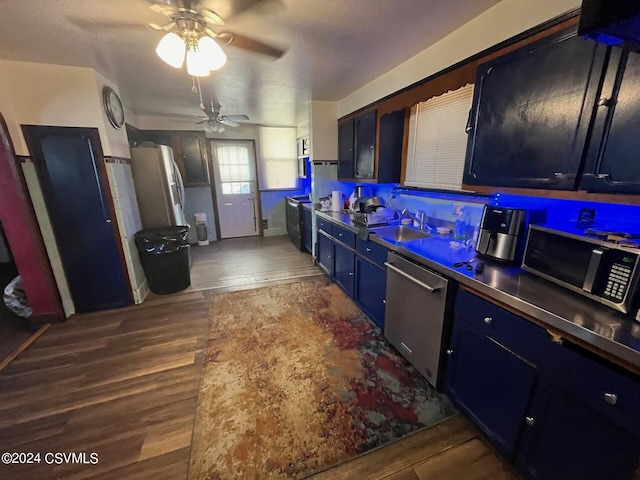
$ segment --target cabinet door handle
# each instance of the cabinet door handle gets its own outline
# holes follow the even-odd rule
[[[603,97],[598,100],[597,105],[600,106],[610,107],[612,103],[611,99],[609,98]]]
[[[352,276],[355,274],[353,272],[349,272],[349,275]]]
[[[490,317],[485,317],[484,319],[484,323],[488,325],[490,325],[493,321],[494,320]]]
[[[367,247],[366,250],[367,252],[371,252],[373,250],[371,248]]]
[[[526,417],[525,418],[525,423],[529,426],[533,426],[535,423],[535,419],[533,417],[529,416],[528,416]]]
[[[452,355],[454,351],[452,350],[454,349],[447,349],[446,352],[447,355],[450,356]]]
[[[412,351],[404,342],[400,342],[401,346],[405,349],[410,353],[412,353]]]
[[[384,304],[386,304],[386,299],[383,299],[382,302]]]
[[[616,405],[617,401],[617,395],[613,393],[608,393],[608,392],[604,394],[604,398],[605,402],[611,405]]]

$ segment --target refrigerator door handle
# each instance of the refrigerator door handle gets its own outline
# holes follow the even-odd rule
[[[175,161],[174,160],[173,165],[173,166],[177,181],[178,185],[179,197],[179,203],[182,210],[184,211],[184,202],[185,192],[183,180],[179,169]]]

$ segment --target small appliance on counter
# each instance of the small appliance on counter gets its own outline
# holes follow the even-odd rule
[[[640,276],[640,252],[636,249],[582,235],[569,233],[540,226],[532,225],[529,230],[522,269],[624,313],[632,313],[637,299],[638,280]]]
[[[357,199],[351,207],[351,218],[354,223],[358,223],[369,227],[387,225],[389,222],[390,216],[393,217],[394,211],[386,208],[384,205],[384,200],[379,197],[362,197]]]
[[[485,205],[480,223],[480,228],[477,243],[475,249],[480,256],[491,258],[507,263],[521,263],[527,231],[530,224],[543,224],[546,220],[546,210],[538,209],[515,208],[499,207]]]

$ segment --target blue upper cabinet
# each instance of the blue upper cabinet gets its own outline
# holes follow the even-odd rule
[[[352,118],[339,122],[338,127],[338,178],[353,178],[354,174],[354,121]]]
[[[575,190],[592,116],[598,98],[599,82],[602,76],[608,48],[577,36],[573,30],[560,32],[483,64],[478,68],[472,109],[467,130],[469,135],[463,183],[470,185]]]
[[[594,192],[631,193],[640,193],[640,163],[637,158],[640,147],[640,136],[637,129],[640,124],[640,53],[625,51],[614,49],[609,64],[601,95],[598,102],[595,127],[588,153],[585,171],[581,183],[581,188]]]

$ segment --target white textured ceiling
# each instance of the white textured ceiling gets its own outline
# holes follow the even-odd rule
[[[498,2],[494,0],[264,0],[260,5],[233,16],[234,6],[257,0],[201,0],[201,4],[213,9],[226,19],[228,29],[288,50],[279,60],[225,46],[229,62],[221,69],[202,81],[203,92],[221,104],[225,114],[248,114],[255,123],[293,126],[308,100],[337,101],[434,43]],[[166,23],[167,18],[150,10],[147,0],[0,0],[0,58],[4,59],[91,67],[117,83],[124,105],[140,115],[199,115],[198,100],[191,92],[191,79],[184,70],[174,70],[157,58],[153,50],[163,34],[143,28],[145,22]]]

